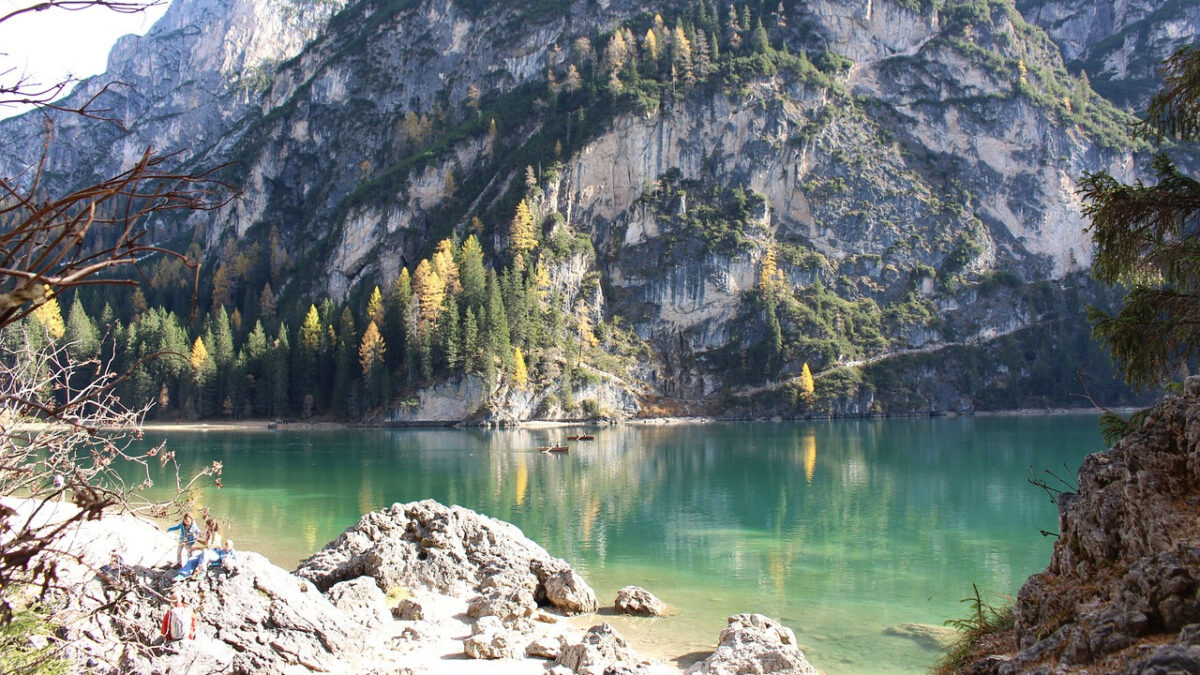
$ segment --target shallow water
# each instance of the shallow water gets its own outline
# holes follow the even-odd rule
[[[573,444],[569,455],[547,455],[533,450],[578,430],[377,430],[148,433],[147,443],[166,439],[186,470],[223,460],[225,489],[206,488],[196,499],[232,523],[227,534],[240,548],[261,551],[288,569],[332,539],[364,513],[397,502],[429,498],[462,505],[510,522],[582,573],[607,605],[624,584],[642,585],[678,610],[674,616],[657,619],[608,618],[641,649],[671,659],[712,649],[728,614],[754,610],[781,619],[794,630],[810,661],[825,673],[924,672],[938,654],[910,638],[885,635],[887,628],[906,623],[940,624],[965,614],[973,583],[989,596],[1013,595],[1026,576],[1046,566],[1052,541],[1038,530],[1056,530],[1057,514],[1047,494],[1027,481],[1032,471],[1046,478],[1046,469],[1072,480],[1085,454],[1102,449],[1094,415],[607,427],[596,430],[597,440]]]

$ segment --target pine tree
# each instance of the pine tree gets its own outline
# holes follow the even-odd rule
[[[480,348],[478,325],[474,310],[469,306],[465,312],[463,323],[462,336],[461,362],[462,372],[472,372],[478,368]]]
[[[694,70],[696,76],[698,80],[702,81],[706,80],[711,72],[712,55],[710,49],[709,42],[704,31],[697,31],[694,42],[694,48],[695,54],[694,61],[695,65]]]
[[[286,324],[281,324],[270,349],[271,383],[271,413],[276,416],[286,416],[292,411],[289,402],[289,367],[291,360],[291,352]]]
[[[444,309],[440,316],[437,329],[439,346],[446,368],[450,373],[457,370],[460,362],[461,338],[459,324],[459,315],[457,303],[452,295],[446,294]]]
[[[473,308],[477,311],[483,308],[486,298],[486,273],[483,262],[483,251],[478,239],[474,235],[470,235],[464,242],[460,251],[459,277],[462,290],[463,304],[469,308]]]
[[[357,415],[355,390],[355,384],[361,373],[359,366],[359,346],[356,328],[353,316],[348,307],[344,307],[341,313],[336,338],[334,379],[332,395],[330,403],[337,414],[344,417]]]
[[[751,32],[750,39],[750,45],[752,53],[757,54],[767,54],[770,48],[770,44],[766,31],[760,20]]]
[[[502,298],[501,284],[494,271],[489,271],[487,284],[488,300],[486,316],[486,326],[484,334],[485,356],[485,365],[493,357],[499,357],[504,360],[505,370],[508,370],[512,352],[512,348],[506,310]]]
[[[1115,315],[1091,306],[1087,316],[1093,324],[1093,334],[1120,364],[1126,381],[1133,386],[1155,385],[1172,380],[1200,354],[1200,258],[1196,225],[1200,220],[1200,184],[1192,167],[1179,168],[1165,152],[1153,159],[1157,184],[1122,184],[1106,173],[1087,174],[1081,182],[1085,216],[1091,220],[1090,230],[1096,250],[1091,274],[1103,284],[1127,286],[1129,291]],[[1159,144],[1167,140],[1194,149],[1200,140],[1200,48],[1184,48],[1165,61],[1162,68],[1163,88],[1152,98],[1138,132]]]
[[[258,304],[259,319],[264,323],[264,328],[269,329],[275,327],[276,315],[275,298],[269,282],[264,285],[259,297]]]
[[[65,334],[68,352],[74,361],[81,362],[95,355],[99,350],[99,333],[96,327],[86,313],[79,298],[77,293],[68,313],[65,329]]]

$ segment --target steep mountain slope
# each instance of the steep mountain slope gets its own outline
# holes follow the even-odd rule
[[[1045,29],[1062,49],[1064,59],[1072,72],[1085,71],[1098,92],[1121,107],[1140,111],[1157,88],[1157,69],[1160,62],[1180,48],[1195,43],[1200,36],[1200,5],[1186,0],[1122,0],[1115,2],[1093,2],[1086,0],[1018,0],[1017,6],[1028,20]]]
[[[513,333],[511,344],[529,355],[534,394],[517,385],[511,352],[457,364],[452,353],[394,388],[411,402],[417,387],[450,379],[435,397],[470,399],[450,417],[573,416],[582,397],[593,401],[586,413],[864,414],[1067,403],[1080,388],[1075,370],[1089,371],[1093,390],[1114,401],[1123,394],[1105,378],[1111,371],[1087,340],[1082,305],[1108,301],[1086,278],[1091,253],[1075,190],[1075,177],[1100,168],[1127,179],[1134,147],[1123,126],[1130,120],[1065,70],[1056,44],[1002,0],[952,0],[939,8],[912,0],[750,3],[544,2],[516,7],[502,3],[363,0],[344,7],[321,31],[319,18],[287,35],[317,37],[292,59],[241,77],[254,86],[210,85],[211,104],[165,89],[175,108],[146,100],[154,113],[120,144],[82,143],[83,166],[107,167],[148,138],[165,147],[192,133],[190,162],[236,161],[226,175],[246,192],[226,209],[162,227],[181,246],[196,241],[210,256],[204,292],[249,319],[259,316],[264,288],[296,326],[303,307],[324,297],[359,309],[375,284],[387,288],[447,239],[478,235],[498,282],[541,289],[531,317],[547,329]],[[239,70],[228,61],[200,60],[215,44],[198,35],[188,42],[196,72],[210,78]],[[510,226],[521,203],[532,212],[537,249],[515,255]],[[167,14],[182,27],[200,10],[182,2]],[[463,326],[470,303],[459,296],[453,326]],[[245,63],[265,65],[265,51],[250,51]],[[5,170],[30,151],[14,145]],[[814,392],[803,385],[807,368],[817,373]]]

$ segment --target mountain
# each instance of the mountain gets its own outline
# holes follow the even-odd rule
[[[1084,0],[1020,0],[1016,5],[1029,21],[1043,28],[1061,48],[1065,62],[1072,72],[1086,71],[1095,90],[1122,108],[1141,111],[1158,86],[1157,68],[1162,61],[1180,48],[1194,44],[1200,35],[1200,6],[1186,0],[1124,0],[1108,3],[1097,3]]]
[[[1122,2],[1112,16],[1084,13],[1068,0],[908,0],[700,3],[588,0],[523,3],[358,0],[353,2],[232,0],[219,4],[177,1],[148,36],[123,40],[110,57],[110,73],[85,83],[77,98],[119,79],[135,86],[103,92],[98,101],[123,115],[126,132],[81,119],[58,121],[50,184],[74,185],[119,167],[146,145],[177,151],[182,167],[226,166],[223,176],[245,192],[224,210],[154,224],[163,243],[204,256],[201,296],[245,321],[280,318],[296,329],[311,303],[313,324],[328,326],[325,356],[354,371],[354,345],[374,319],[388,348],[385,384],[362,373],[292,374],[290,404],[270,412],[295,413],[306,394],[318,410],[333,405],[321,381],[394,421],[679,414],[766,415],[909,413],[1078,404],[1083,393],[1109,404],[1133,401],[1089,336],[1082,308],[1115,300],[1087,277],[1092,254],[1075,184],[1079,175],[1098,170],[1133,179],[1141,146],[1127,134],[1131,117],[1116,106],[1141,106],[1148,86],[1145,68],[1090,69],[1093,61],[1133,63],[1147,53],[1141,37],[1114,44],[1111,35],[1144,36],[1161,52],[1195,34],[1200,21],[1189,7],[1159,12]],[[440,288],[431,310],[428,269],[447,284],[446,259],[463,265],[462,241],[474,234],[495,280],[473,291]],[[35,114],[0,123],[0,171],[17,176],[38,152]],[[374,287],[383,288],[392,319],[367,309]],[[530,245],[512,235],[523,208],[532,219]],[[144,291],[152,306],[180,304],[160,286]]]

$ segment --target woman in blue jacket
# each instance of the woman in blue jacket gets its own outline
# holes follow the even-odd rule
[[[182,567],[186,558],[190,557],[192,549],[196,545],[201,533],[199,528],[195,523],[190,513],[185,513],[180,523],[167,528],[167,532],[179,530],[179,543],[177,549],[177,566]]]

